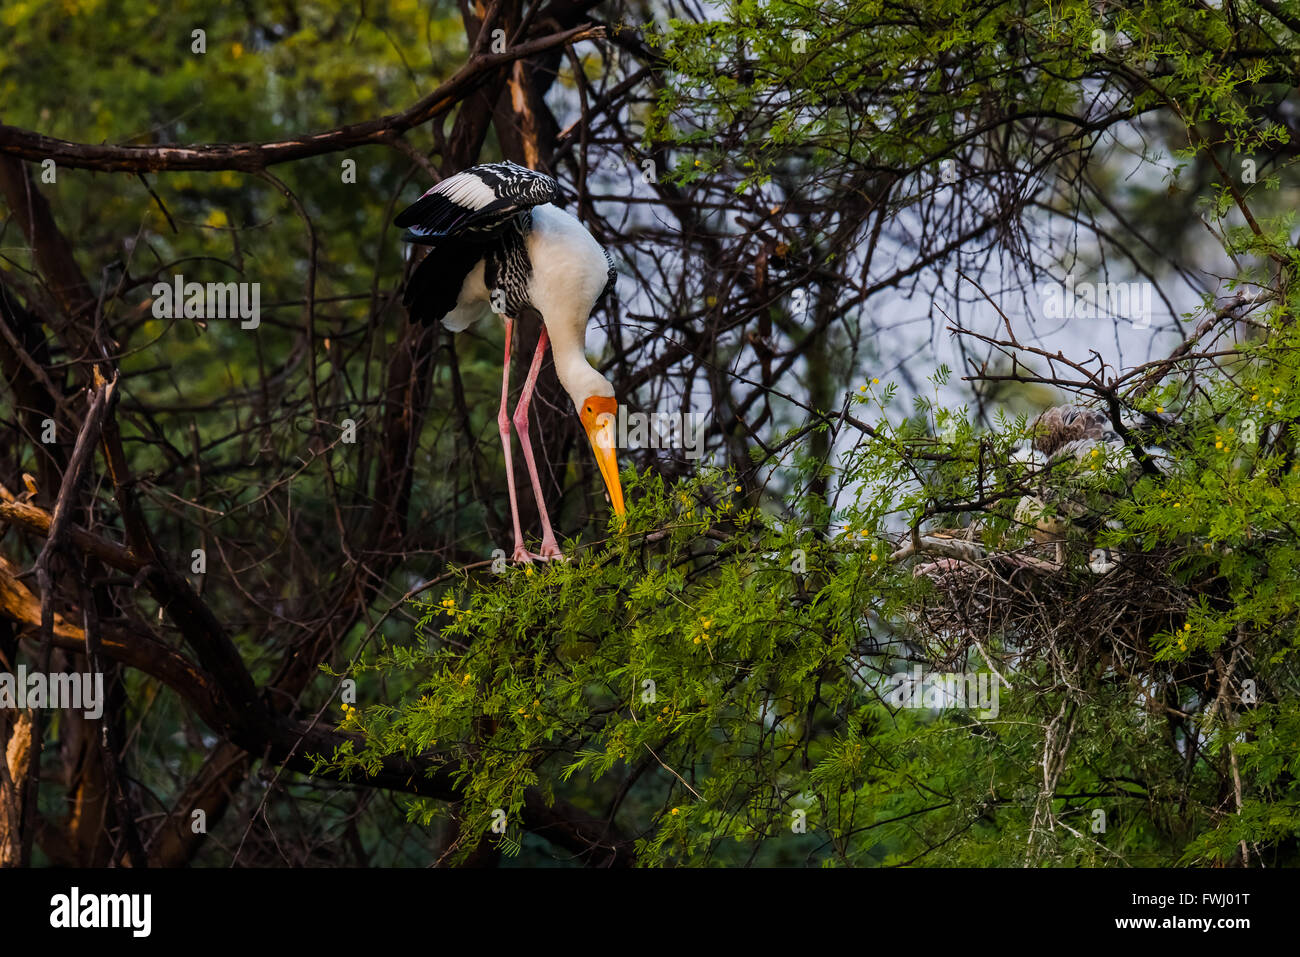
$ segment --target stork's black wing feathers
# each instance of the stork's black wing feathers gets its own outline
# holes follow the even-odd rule
[[[560,199],[558,184],[548,175],[507,162],[472,167],[441,182],[395,218],[394,225],[408,230],[404,238],[411,242],[426,243],[430,240],[454,238],[475,239],[494,232],[518,212]]]
[[[394,221],[394,225],[408,228],[408,235],[416,242],[432,239],[458,237],[470,233],[491,232],[524,207],[509,199],[496,200],[481,208],[476,209],[468,208],[440,194],[428,193],[405,210]]]
[[[557,201],[560,197],[558,185],[552,177],[508,162],[475,166],[443,180],[396,217],[393,224],[406,230],[405,241],[432,247],[409,279],[403,298],[411,320],[429,325],[443,318],[455,308],[465,279],[477,263],[503,238],[502,228],[517,216],[535,206]]]
[[[408,281],[403,297],[403,305],[407,307],[411,323],[418,321],[426,327],[442,319],[455,308],[466,277],[482,257],[483,251],[477,244],[451,242],[435,245],[415,269]]]

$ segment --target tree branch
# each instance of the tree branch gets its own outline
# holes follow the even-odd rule
[[[36,132],[0,124],[0,153],[34,162],[53,159],[58,166],[103,171],[153,172],[167,170],[240,170],[255,173],[273,165],[365,145],[390,143],[407,131],[449,111],[503,66],[565,44],[604,37],[604,28],[584,25],[526,42],[501,53],[477,55],[438,88],[402,112],[325,131],[274,142],[173,146],[130,146],[85,144],[49,137]]]

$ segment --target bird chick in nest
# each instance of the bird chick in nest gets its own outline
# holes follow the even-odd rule
[[[1018,499],[1013,520],[1029,529],[1034,543],[1054,545],[1055,565],[1027,555],[1003,554],[1004,559],[1045,573],[1065,566],[1067,540],[1072,537],[1085,541],[1090,550],[1088,567],[1094,574],[1105,574],[1119,566],[1119,555],[1108,548],[1094,547],[1093,537],[1100,528],[1118,528],[1120,523],[1106,516],[1111,504],[1135,484],[1144,467],[1105,414],[1082,406],[1067,405],[1048,408],[1032,423],[1029,438],[1011,453],[1011,461],[1024,464],[1035,488]],[[933,529],[920,538],[921,552],[944,557],[917,565],[913,575],[933,578],[960,572],[993,556],[976,539],[979,523],[960,530]],[[1156,446],[1144,446],[1141,454],[1159,471],[1168,472],[1171,458]],[[1137,438],[1151,425],[1165,427],[1169,421],[1146,414],[1147,423],[1125,421],[1124,430]]]
[[[1117,526],[1103,519],[1104,510],[1121,492],[1101,486],[1118,484],[1129,490],[1140,476],[1143,468],[1105,413],[1072,404],[1046,409],[1033,423],[1030,442],[1011,457],[1034,468],[1039,491],[1021,497],[1014,514],[1016,522],[1030,526],[1035,542],[1055,544],[1057,564],[1065,562],[1065,541],[1071,529],[1079,526],[1089,537],[1102,524]],[[1117,557],[1107,549],[1092,549],[1088,568],[1099,574],[1112,570],[1118,563]],[[1149,459],[1158,465],[1168,457],[1158,447],[1143,450]]]

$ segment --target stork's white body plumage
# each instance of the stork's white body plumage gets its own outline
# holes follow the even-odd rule
[[[413,321],[439,321],[456,333],[498,311],[506,325],[502,399],[497,421],[504,445],[514,531],[516,561],[561,557],[547,516],[528,433],[528,409],[546,347],[551,347],[558,378],[573,401],[589,437],[616,513],[623,514],[623,499],[613,452],[614,386],[585,359],[586,331],[593,308],[614,282],[613,264],[605,251],[579,220],[550,202],[559,197],[558,185],[548,176],[508,163],[477,166],[442,181],[399,215],[394,224],[407,227],[406,240],[432,247],[409,280],[404,300]],[[519,312],[530,307],[541,315],[544,328],[514,416],[507,415],[511,335]],[[537,500],[543,531],[541,552],[535,556],[524,548],[516,502],[509,430],[512,423],[517,431]]]
[[[549,203],[532,208],[532,227],[525,238],[528,260],[534,265],[525,294],[542,318],[550,340],[559,380],[570,395],[613,394],[606,381],[585,359],[586,333],[591,309],[609,282],[603,248],[573,215]],[[448,329],[457,333],[493,314],[491,293],[485,279],[486,263],[481,259],[464,279],[455,308],[441,320]]]

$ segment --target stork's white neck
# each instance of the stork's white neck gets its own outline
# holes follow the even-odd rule
[[[532,225],[527,241],[532,273],[529,289],[530,302],[542,316],[551,339],[553,356],[559,380],[577,406],[592,396],[614,396],[613,386],[589,364],[585,355],[585,338],[592,311],[608,279],[608,262],[603,250],[585,227],[572,215],[550,204],[534,207]]]
[[[615,391],[611,383],[587,362],[583,343],[575,337],[567,336],[562,332],[558,335],[551,333],[552,349],[557,375],[562,386],[578,407],[590,396],[613,396]]]

